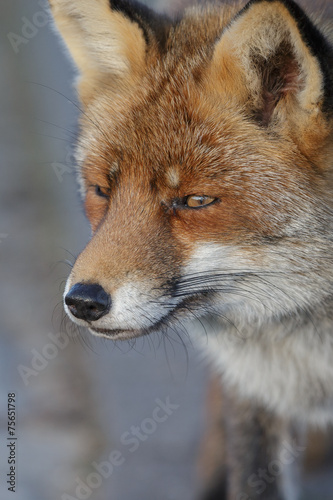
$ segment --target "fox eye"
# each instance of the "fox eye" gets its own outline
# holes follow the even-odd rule
[[[95,185],[95,194],[100,197],[107,198],[111,197],[110,196],[110,188],[108,188],[102,187],[98,185]]]
[[[189,195],[185,200],[185,205],[189,208],[199,208],[207,206],[212,204],[217,201],[217,198],[212,197],[203,195],[202,196],[196,195]]]

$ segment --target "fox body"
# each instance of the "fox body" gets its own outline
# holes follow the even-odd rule
[[[100,336],[120,341],[171,328],[186,329],[191,337],[202,323],[211,338],[208,347],[222,379],[229,407],[229,463],[228,494],[230,499],[266,498],[297,498],[285,485],[268,483],[263,497],[248,481],[252,471],[277,456],[283,434],[291,421],[323,425],[333,420],[333,51],[328,40],[292,0],[253,0],[245,6],[208,3],[187,9],[176,20],[160,15],[136,2],[104,0],[50,0],[56,23],[79,69],[78,91],[84,110],[77,153],[79,183],[93,237],[76,261],[65,290],[65,309],[72,320]],[[244,453],[245,446],[254,447],[256,451]]]

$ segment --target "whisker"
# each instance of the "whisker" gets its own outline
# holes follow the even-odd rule
[[[71,130],[59,125],[53,123],[46,120],[41,119],[36,117],[34,117],[34,120],[38,121],[38,122],[53,126],[54,127],[67,133],[71,138],[74,142],[76,142],[78,138],[78,134]]]
[[[106,132],[103,130],[99,123],[94,120],[75,102],[67,96],[61,92],[51,87],[44,84],[38,82],[28,81],[26,82],[28,83],[39,86],[52,91],[62,97],[73,105],[80,113],[84,115],[95,128],[101,133],[109,145],[111,143],[110,142]]]

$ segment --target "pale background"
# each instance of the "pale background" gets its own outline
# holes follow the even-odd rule
[[[200,483],[196,463],[204,428],[204,395],[209,369],[189,342],[186,349],[175,339],[164,344],[156,336],[132,344],[116,344],[73,334],[62,320],[61,299],[64,281],[69,271],[66,260],[72,261],[88,240],[90,234],[76,189],[70,145],[75,138],[78,109],[72,85],[73,70],[48,22],[36,29],[26,26],[35,19],[42,23],[46,0],[1,0],[0,7],[0,248],[0,479],[0,499],[60,500],[65,492],[74,497],[78,478],[84,480],[94,469],[91,463],[106,460],[111,451],[118,449],[124,454],[125,462],[88,497],[97,500],[195,500]],[[133,454],[120,441],[122,434],[152,415],[158,397],[162,402],[167,398],[180,407],[146,439]],[[7,392],[17,392],[18,458],[17,494],[8,493],[5,478],[7,471]],[[308,482],[306,500],[333,500],[333,484],[329,470],[322,467]],[[50,336],[61,331],[72,339],[65,349],[56,348]],[[15,52],[8,37],[10,32],[26,38]],[[33,370],[24,382],[18,370],[20,365]],[[43,352],[52,359],[39,358]],[[163,7],[163,2],[148,2]]]

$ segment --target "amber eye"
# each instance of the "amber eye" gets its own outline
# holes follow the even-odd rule
[[[218,199],[213,197],[201,195],[191,195],[186,198],[185,203],[187,207],[192,208],[199,208],[207,206],[213,204]]]
[[[111,197],[110,196],[110,189],[108,188],[102,187],[98,185],[95,185],[95,194],[100,197],[107,198]]]

